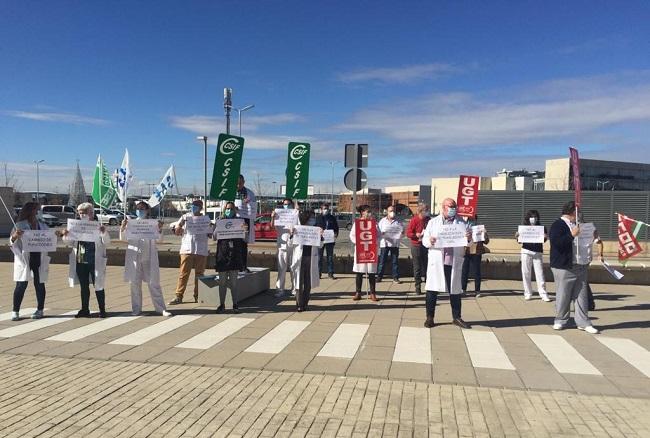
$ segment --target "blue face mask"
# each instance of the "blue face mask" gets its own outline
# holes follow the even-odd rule
[[[450,218],[454,218],[456,215],[457,209],[455,208],[449,208],[448,211],[448,217]]]
[[[230,218],[234,217],[234,211],[231,209],[225,209],[224,212],[225,217]]]
[[[201,209],[202,208],[196,205],[192,205],[192,213],[195,214],[200,213]]]
[[[283,204],[283,208],[286,209],[290,209],[291,205],[290,207],[290,204]]]
[[[136,210],[136,215],[138,219],[145,219],[147,214],[146,210]]]

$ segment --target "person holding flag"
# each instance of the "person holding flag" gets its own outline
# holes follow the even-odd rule
[[[355,283],[356,289],[353,300],[357,301],[361,299],[361,293],[364,275],[367,274],[369,282],[370,294],[370,300],[375,302],[379,301],[376,295],[376,277],[378,264],[376,259],[374,263],[361,263],[357,262],[356,237],[356,220],[350,231],[349,236],[350,241],[355,245],[353,270],[356,274],[356,279]],[[370,205],[363,205],[359,207],[362,220],[371,220],[373,219]],[[373,221],[376,232],[376,248],[379,248],[379,241],[380,231],[378,226],[374,220]]]

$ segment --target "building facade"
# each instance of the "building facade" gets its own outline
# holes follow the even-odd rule
[[[581,185],[583,190],[650,191],[650,164],[586,159],[580,159],[580,167]],[[569,157],[546,161],[545,184],[545,190],[552,191],[573,190],[572,179],[573,175]]]

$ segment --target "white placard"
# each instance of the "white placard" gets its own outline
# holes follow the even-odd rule
[[[127,222],[125,233],[125,238],[128,240],[160,240],[159,224],[156,219],[139,219],[137,220],[132,220]]]
[[[205,215],[197,216],[186,217],[185,224],[185,229],[187,234],[191,235],[212,234],[212,228],[209,216]]]
[[[242,206],[242,199],[235,199],[234,202],[235,207],[238,209],[240,209]]]
[[[582,223],[579,225],[580,229],[580,233],[578,237],[578,243],[580,246],[587,247],[592,245],[594,240],[594,233],[596,229],[594,223]]]
[[[284,227],[288,228],[293,226],[297,224],[298,210],[294,209],[289,209],[279,208],[275,210],[274,227]]]
[[[323,237],[324,239],[323,243],[335,243],[336,241],[336,237],[334,231],[335,230],[324,230],[323,233]]]
[[[242,219],[220,219],[216,221],[215,228],[215,235],[217,240],[234,239],[242,239],[245,237],[244,220]]]
[[[22,242],[22,247],[24,252],[55,252],[57,248],[57,237],[54,230],[25,230],[21,238]]]
[[[383,238],[389,240],[393,242],[399,242],[402,236],[403,229],[399,223],[396,221],[391,224],[382,231]]]
[[[617,280],[623,279],[624,275],[615,269],[605,261],[603,261],[602,264],[609,274]]]
[[[535,226],[520,225],[518,228],[518,243],[544,243],[544,226]]]
[[[476,243],[479,242],[484,242],[485,240],[485,226],[483,225],[474,225],[476,226],[472,226],[472,241]]]
[[[467,229],[465,225],[461,224],[446,224],[440,226],[438,233],[436,237],[435,248],[464,247],[468,244],[466,235]]]
[[[100,236],[100,226],[99,222],[95,221],[84,220],[68,219],[67,224],[68,238],[77,241],[94,242],[98,240]]]
[[[319,247],[321,242],[321,227],[310,226],[298,225],[294,227],[293,239],[293,243],[297,245],[315,246]]]

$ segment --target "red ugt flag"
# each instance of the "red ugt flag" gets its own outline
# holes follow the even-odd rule
[[[618,213],[618,220],[619,260],[625,260],[643,251],[642,248],[638,242],[633,232],[633,224],[636,222],[622,214]]]
[[[574,148],[570,147],[570,159],[572,168],[573,176],[573,184],[575,195],[575,203],[577,208],[581,208],[581,185],[580,174],[579,157],[578,150]]]
[[[460,175],[458,192],[457,197],[457,215],[471,217],[475,215],[477,210],[479,188],[480,176],[472,176]]]
[[[355,219],[355,247],[356,263],[378,263],[377,246],[377,226],[374,219]]]

